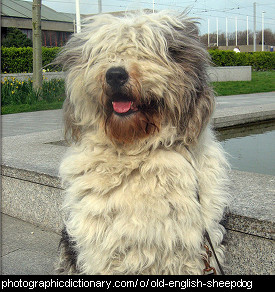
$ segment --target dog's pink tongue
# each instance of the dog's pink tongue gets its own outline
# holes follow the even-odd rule
[[[112,102],[114,111],[116,111],[118,113],[124,113],[128,112],[131,108],[131,101],[120,101],[116,102]]]

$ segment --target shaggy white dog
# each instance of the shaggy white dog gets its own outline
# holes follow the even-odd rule
[[[123,18],[106,15],[97,16],[91,19],[82,32],[72,37],[58,58],[67,70],[66,82],[67,98],[64,107],[64,113],[67,138],[74,142],[61,165],[60,172],[67,189],[64,206],[67,215],[63,232],[59,269],[60,273],[101,274],[199,274],[219,268],[214,257],[209,258],[204,245],[208,243],[204,235],[209,234],[219,261],[223,263],[223,248],[221,244],[225,229],[219,224],[227,204],[225,161],[223,152],[208,125],[214,106],[214,98],[207,79],[208,54],[199,42],[196,24],[186,17],[161,12],[154,14],[129,15]]]

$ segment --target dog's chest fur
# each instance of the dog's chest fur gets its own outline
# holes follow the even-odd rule
[[[140,155],[117,155],[112,149],[94,148],[92,152],[88,147],[75,149],[63,163],[61,169],[65,181],[69,181],[70,185],[67,191],[66,206],[68,210],[67,230],[72,239],[77,239],[78,268],[81,273],[98,274],[119,273],[137,274],[141,273],[150,274],[173,274],[200,273],[202,269],[202,249],[203,233],[207,219],[197,198],[198,190],[198,174],[190,162],[179,152],[160,149]]]

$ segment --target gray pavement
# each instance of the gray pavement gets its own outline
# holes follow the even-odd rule
[[[41,132],[53,130],[57,130],[62,128],[62,110],[46,110],[48,111],[27,112],[15,114],[2,115],[2,137],[22,135],[29,134],[35,132]]]
[[[55,272],[54,268],[58,257],[58,247],[60,236],[50,231],[44,230],[34,225],[12,217],[2,214],[2,263],[1,261],[2,269],[2,274],[7,275],[33,275],[42,274],[40,275],[54,274]]]
[[[57,249],[60,236],[52,231],[43,230],[42,228],[15,218],[2,214],[2,261],[1,265],[2,269],[2,274],[10,275],[15,274],[25,275],[40,274],[54,274],[54,265],[58,254]],[[61,110],[54,110],[50,111],[43,111],[39,112],[15,114],[2,116],[2,136],[5,137],[28,134],[38,132],[43,132],[60,129],[62,126],[62,117]],[[224,97],[217,97],[217,112],[220,116],[225,109],[233,111],[238,108],[249,107],[254,105],[257,106],[275,104],[275,92],[257,94],[232,96]]]
[[[269,92],[265,93],[244,94],[241,95],[223,96],[216,97],[217,106],[218,111],[223,109],[230,108],[253,106],[258,106],[270,104],[275,103],[275,92]]]

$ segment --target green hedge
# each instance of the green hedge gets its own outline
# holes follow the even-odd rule
[[[244,52],[236,53],[232,51],[208,50],[211,57],[212,61],[215,66],[252,66],[252,70],[259,71],[275,70],[275,52]]]
[[[31,47],[18,48],[14,47],[6,48],[8,47],[1,47],[1,72],[12,73],[20,73],[25,72],[29,73],[33,71],[33,51]],[[59,47],[50,48],[42,47],[42,66],[44,67],[53,61],[60,49]],[[60,69],[55,66],[46,66],[47,69],[56,71]]]
[[[49,64],[54,60],[61,48],[59,47],[48,48],[46,47],[42,47],[42,65],[43,67]],[[61,71],[62,68],[61,67],[53,66],[50,65],[45,68],[48,69],[51,71]]]
[[[212,61],[215,66],[252,66],[253,70],[259,71],[274,70],[275,68],[275,52],[260,52],[246,53],[242,52],[238,53],[231,51],[209,50]],[[17,48],[13,47],[10,48],[2,47],[1,62],[1,72],[13,73],[32,72],[32,47],[21,48]],[[60,49],[59,47],[51,48],[42,47],[42,63],[43,67],[44,67],[53,61]],[[52,71],[57,71],[61,69],[55,66],[47,66],[46,68]]]

